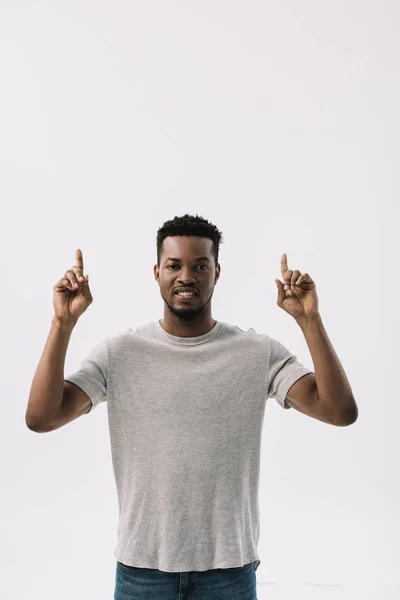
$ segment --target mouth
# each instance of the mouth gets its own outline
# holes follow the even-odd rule
[[[198,295],[197,293],[185,294],[175,293],[179,301],[184,302],[190,302],[194,300]]]

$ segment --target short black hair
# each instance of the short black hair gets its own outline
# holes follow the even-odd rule
[[[223,241],[223,236],[216,226],[196,214],[196,216],[186,214],[180,217],[175,215],[174,219],[167,221],[161,226],[157,232],[157,264],[160,268],[160,260],[162,252],[162,245],[165,238],[171,236],[195,236],[209,238],[213,241],[211,253],[214,257],[215,262],[215,266],[217,266],[219,254],[219,246]]]

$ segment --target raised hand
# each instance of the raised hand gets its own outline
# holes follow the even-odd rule
[[[301,274],[300,270],[288,270],[287,257],[285,252],[281,257],[281,272],[284,283],[277,279],[275,279],[278,289],[278,296],[277,305],[296,319],[306,316],[314,316],[319,314],[318,307],[318,298],[316,290],[316,285],[308,273]]]
[[[76,250],[76,264],[66,271],[63,278],[56,283],[53,288],[53,304],[56,318],[61,320],[75,323],[92,302],[93,298],[89,288],[88,279],[88,275],[84,275],[84,269],[82,251],[79,249]]]

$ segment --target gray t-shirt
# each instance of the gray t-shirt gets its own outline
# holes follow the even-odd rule
[[[291,408],[284,401],[288,390],[299,378],[313,371],[303,366],[289,350],[278,341],[251,328],[247,332],[220,320],[207,334],[195,337],[177,337],[166,332],[157,319],[134,329],[129,328],[107,337],[90,351],[78,370],[65,378],[83,389],[93,402],[90,412],[101,402],[107,402],[111,450],[119,507],[119,524],[114,555],[118,561],[131,566],[150,568],[168,572],[184,572],[237,567],[255,561],[257,569],[260,563],[257,550],[259,537],[259,479],[261,439],[266,399],[273,396],[283,408]]]

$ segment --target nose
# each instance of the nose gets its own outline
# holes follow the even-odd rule
[[[180,285],[184,286],[186,285],[190,285],[190,283],[194,284],[196,283],[196,279],[195,278],[190,276],[191,275],[185,276],[183,275],[185,275],[184,270],[183,272],[178,279]]]

